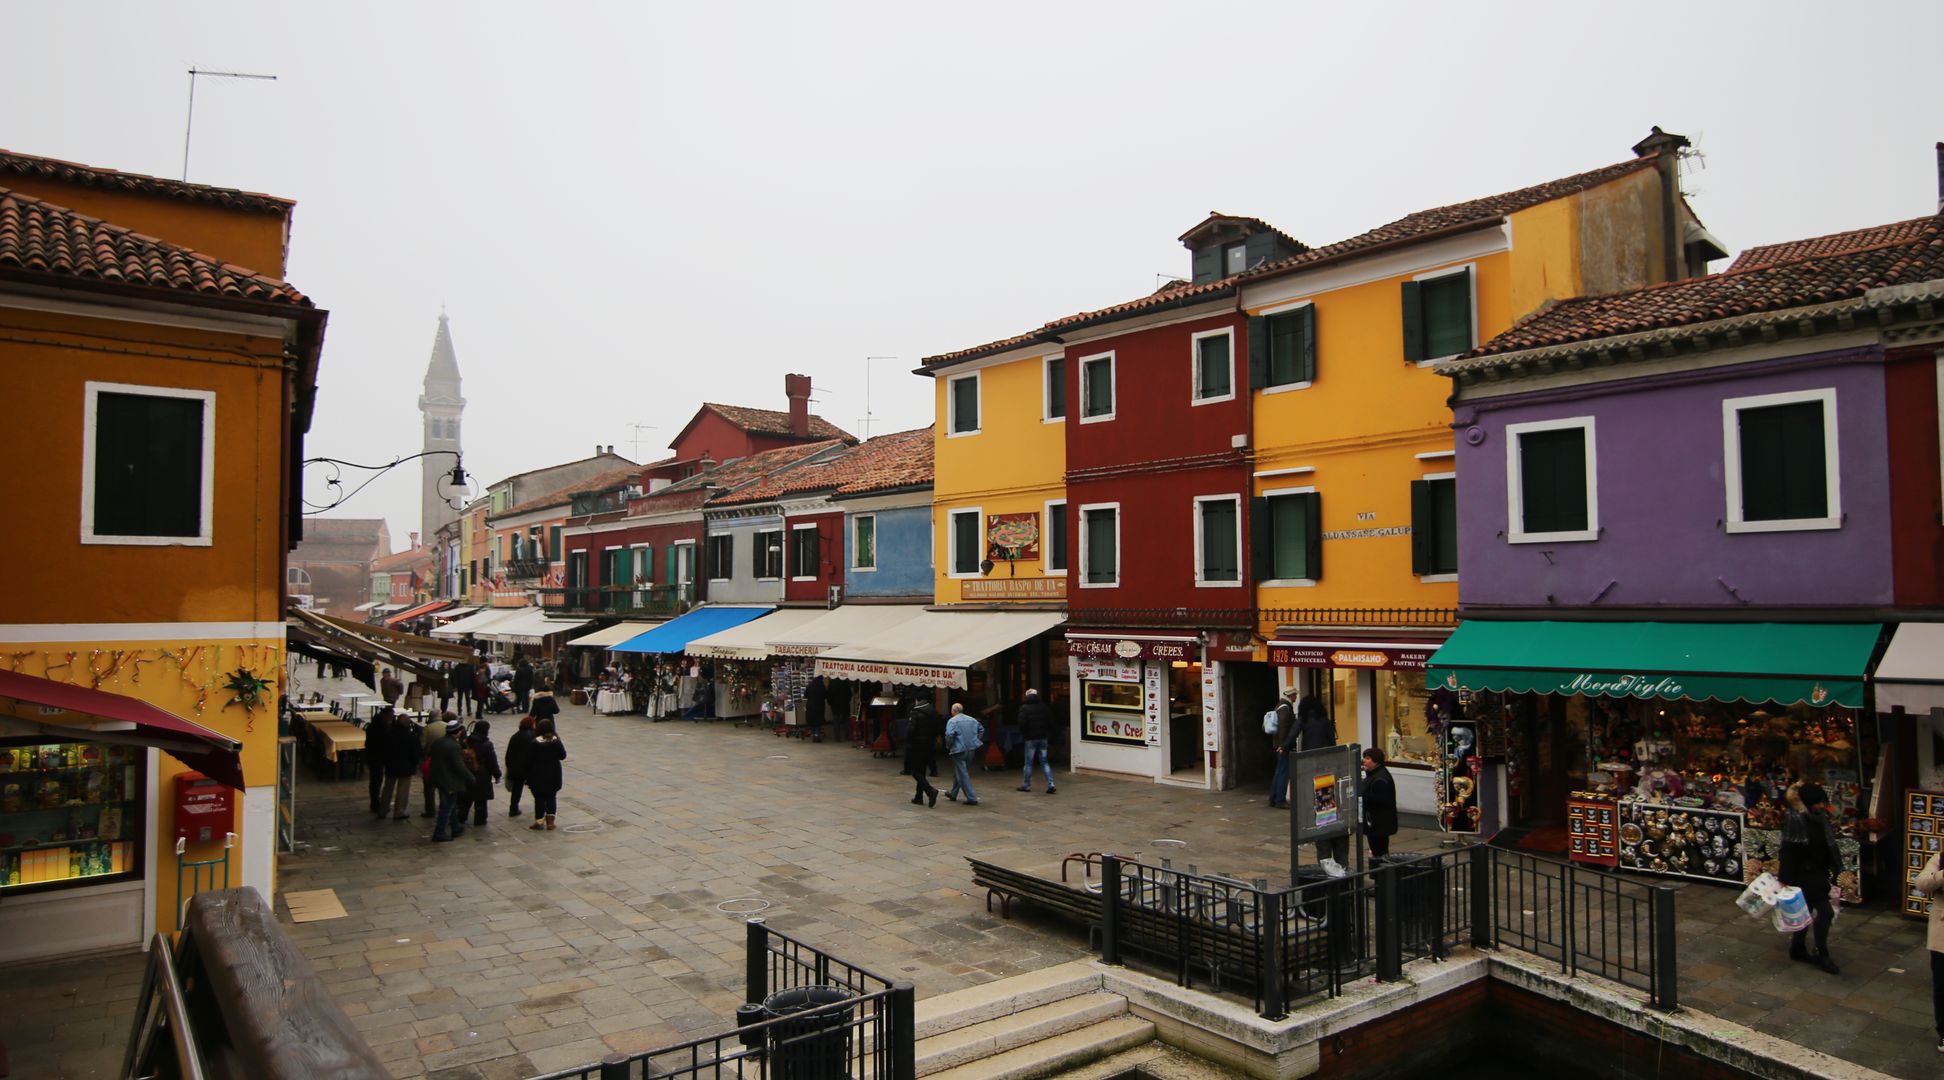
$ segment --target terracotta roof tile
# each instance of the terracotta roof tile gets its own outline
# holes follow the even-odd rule
[[[0,173],[43,177],[91,187],[114,188],[145,194],[160,194],[185,200],[287,215],[295,204],[293,200],[264,194],[136,174],[44,157],[0,150]]]
[[[1566,300],[1540,312],[1440,370],[1461,370],[1490,364],[1467,364],[1468,360],[1607,337],[1696,324],[1859,297],[1871,289],[1944,278],[1944,214],[1921,220],[1921,228],[1908,222],[1751,250],[1766,253],[1742,269],[1643,288],[1632,292]],[[1764,262],[1792,256],[1795,262]]]
[[[792,435],[789,412],[709,403],[704,403],[702,407],[714,411],[733,424],[746,431],[759,434],[788,437]],[[834,439],[855,442],[855,437],[812,413],[809,417],[809,439]]]
[[[1197,285],[1174,282],[1138,299],[1053,320],[1036,331],[1009,339],[924,359],[920,370],[929,370],[964,359],[996,353],[1043,335],[1164,306],[1220,296],[1244,283],[1298,272],[1385,245],[1407,242],[1467,226],[1480,226],[1503,219],[1507,215],[1605,184],[1653,166],[1658,154],[1650,154],[1506,193],[1417,212],[1348,239],[1255,267],[1224,279]]]
[[[605,471],[583,480],[554,489],[489,516],[498,519],[549,507],[570,505],[574,496],[621,489],[636,481],[643,467],[631,464],[626,466]]]
[[[0,268],[77,280],[105,282],[199,294],[205,296],[311,307],[311,301],[288,283],[9,189],[0,188]]]
[[[933,430],[930,426],[873,438],[836,456],[772,474],[752,484],[714,501],[724,505],[744,504],[821,491],[837,495],[860,495],[878,491],[931,485],[933,474]]]
[[[1808,258],[1848,253],[1916,239],[1936,221],[1935,217],[1921,217],[1904,221],[1806,239],[1754,247],[1742,252],[1727,269],[1731,272],[1801,261]]]
[[[1192,237],[1214,224],[1227,223],[1238,223],[1252,228],[1255,232],[1272,234],[1280,239],[1293,249],[1300,251],[1308,250],[1309,246],[1263,220],[1255,217],[1225,214],[1219,211],[1212,211],[1194,227],[1180,235],[1177,239],[1185,243]]]

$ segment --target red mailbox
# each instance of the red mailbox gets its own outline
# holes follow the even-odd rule
[[[174,810],[175,834],[178,840],[196,843],[222,840],[234,827],[234,789],[196,772],[185,772],[175,777],[175,799]]]

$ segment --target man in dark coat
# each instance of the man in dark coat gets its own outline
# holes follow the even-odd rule
[[[472,813],[472,825],[483,826],[487,824],[489,806],[494,796],[494,783],[503,777],[497,752],[490,737],[490,723],[483,719],[475,722],[471,734],[465,738],[463,746],[472,754],[470,765],[472,780],[467,792],[466,803]]]
[[[1048,754],[1052,725],[1052,712],[1042,701],[1037,689],[1027,689],[1016,717],[1023,746],[1023,766],[1022,783],[1018,791],[1029,792],[1036,756],[1046,778],[1046,794],[1054,794],[1057,789]]]
[[[386,705],[397,706],[404,693],[404,685],[397,675],[395,669],[384,669],[380,679],[380,695]]]
[[[1281,732],[1279,752],[1285,755],[1337,745],[1336,727],[1332,716],[1315,695],[1301,698],[1294,711],[1294,721],[1286,732]],[[1315,843],[1318,861],[1333,860],[1338,868],[1343,868],[1348,856],[1348,838],[1343,835]]]
[[[383,816],[386,802],[381,795],[385,777],[384,758],[386,744],[392,733],[392,709],[382,707],[365,727],[366,738],[363,756],[368,775],[369,799],[371,814]]]
[[[534,685],[534,670],[531,663],[522,655],[517,661],[512,679],[515,708],[522,713],[528,712],[530,695]]]
[[[819,675],[813,677],[806,686],[804,692],[804,722],[807,727],[809,735],[816,741],[822,741],[823,727],[826,721],[826,704],[827,686],[823,676]]]
[[[1296,727],[1296,705],[1300,699],[1300,691],[1293,687],[1284,691],[1274,709],[1277,719],[1277,726],[1271,737],[1277,756],[1275,768],[1270,785],[1269,804],[1270,808],[1286,808],[1288,793],[1289,757],[1284,746],[1285,739]]]
[[[404,720],[397,718],[387,708],[379,715],[387,722],[381,761],[367,753],[373,769],[384,774],[384,789],[380,799],[381,815],[388,807],[394,821],[406,821],[412,776],[417,772],[422,755],[420,733]]]
[[[1398,831],[1397,799],[1394,780],[1385,763],[1385,754],[1379,747],[1364,749],[1361,763],[1364,775],[1360,798],[1363,809],[1364,831],[1372,857],[1388,856],[1390,837]]]
[[[936,747],[944,732],[944,721],[928,701],[922,699],[914,705],[910,714],[904,762],[904,772],[915,780],[916,786],[911,802],[915,804],[929,801],[929,805],[935,807],[939,791],[929,781],[928,776]]]
[[[461,743],[463,724],[456,718],[446,725],[445,732],[431,745],[431,760],[428,781],[438,792],[438,810],[432,841],[443,842],[459,837],[464,831],[464,821],[457,812],[460,803],[471,786],[472,776],[465,764],[464,749]]]
[[[447,673],[447,691],[449,695],[457,697],[459,705],[458,711],[462,713],[466,711],[467,703],[471,700],[476,679],[474,664],[470,661],[463,661],[450,668]],[[446,711],[445,699],[441,700],[441,714]]]
[[[1827,814],[1826,793],[1821,786],[1810,782],[1792,785],[1785,797],[1790,810],[1784,817],[1778,877],[1783,884],[1799,888],[1813,915],[1812,928],[1793,933],[1789,953],[1792,960],[1811,963],[1833,975],[1840,971],[1827,951],[1827,937],[1834,915],[1830,896],[1840,864],[1835,835]],[[1813,932],[1814,952],[1808,950],[1806,940]]]

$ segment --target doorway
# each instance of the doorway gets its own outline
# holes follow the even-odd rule
[[[1278,699],[1276,669],[1266,664],[1251,662],[1229,662],[1224,665],[1228,686],[1227,714],[1231,720],[1228,738],[1230,782],[1232,786],[1258,789],[1265,794],[1276,764],[1275,738],[1262,731],[1262,715],[1276,706]]]

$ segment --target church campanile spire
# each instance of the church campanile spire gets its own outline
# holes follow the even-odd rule
[[[442,309],[418,405],[423,419],[422,449],[459,451],[461,447],[461,416],[465,403],[461,390],[461,379],[446,316]],[[440,492],[440,482],[451,474],[456,459],[444,453],[421,457],[422,491],[421,541],[429,545],[438,529],[456,519],[457,513]]]

